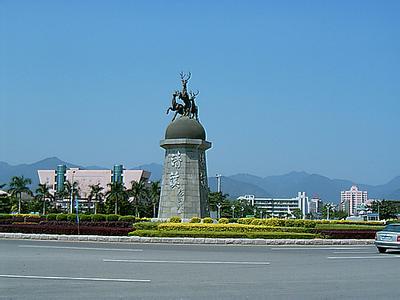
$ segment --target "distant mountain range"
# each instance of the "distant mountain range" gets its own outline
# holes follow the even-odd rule
[[[349,180],[333,179],[317,174],[309,174],[305,172],[292,172],[287,174],[275,176],[260,177],[249,174],[238,174],[230,176],[223,176],[221,179],[223,193],[229,194],[232,199],[242,195],[251,194],[261,197],[295,197],[299,191],[304,191],[310,196],[317,195],[323,200],[337,203],[340,199],[340,192],[348,189],[355,183]],[[30,164],[22,164],[13,166],[5,162],[0,162],[0,183],[9,183],[12,176],[24,176],[32,179],[32,186],[36,187],[39,182],[37,171],[39,169],[55,169],[57,165],[64,164],[68,167],[78,167],[82,169],[108,169],[108,168],[97,166],[89,166],[85,167],[63,161],[56,157],[52,157]],[[367,190],[369,198],[400,199],[400,175],[385,184],[376,186],[359,183],[356,184],[360,190]],[[162,165],[154,163],[128,168],[131,169],[143,169],[151,172],[151,181],[161,180],[162,175]],[[212,191],[216,191],[217,181],[215,177],[209,177],[209,186]]]

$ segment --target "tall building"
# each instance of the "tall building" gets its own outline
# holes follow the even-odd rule
[[[274,216],[281,216],[291,212],[296,208],[300,209],[304,218],[308,210],[307,203],[308,205],[308,198],[305,192],[298,192],[297,197],[291,198],[264,198],[256,197],[253,195],[249,195],[241,196],[236,199],[246,201],[251,205],[263,210],[269,215]]]
[[[46,184],[50,189],[50,191],[53,195],[57,192],[63,191],[65,181],[74,182],[78,183],[79,195],[79,199],[85,203],[89,196],[91,190],[90,186],[99,184],[103,189],[104,194],[109,190],[108,184],[115,182],[122,182],[126,188],[131,188],[132,182],[134,181],[139,182],[140,180],[147,182],[150,176],[150,172],[143,170],[125,170],[122,165],[115,165],[112,170],[84,170],[77,168],[73,168],[67,169],[65,165],[60,165],[54,170],[38,170],[39,180],[41,184]],[[68,204],[68,199],[59,200],[59,205],[64,209]]]
[[[367,202],[368,198],[368,192],[366,191],[359,191],[357,186],[353,185],[350,189],[349,191],[341,191],[341,201],[340,203],[341,209],[347,212],[349,216],[354,216],[358,214],[357,209],[361,204],[365,204]]]

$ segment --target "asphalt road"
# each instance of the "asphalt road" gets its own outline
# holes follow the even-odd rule
[[[387,254],[378,254],[374,246],[302,246],[298,247],[244,246],[178,245],[88,243],[9,240],[0,240],[0,299],[254,299],[400,299],[399,282],[400,252],[391,252]]]

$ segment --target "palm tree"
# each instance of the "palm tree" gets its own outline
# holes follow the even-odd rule
[[[11,181],[9,185],[10,187],[9,191],[13,197],[18,197],[18,211],[19,215],[21,212],[21,208],[22,194],[24,193],[32,196],[32,192],[28,186],[32,182],[30,178],[26,178],[23,176],[17,177],[19,176],[14,176]]]
[[[7,185],[5,184],[0,184],[0,189],[1,189]]]
[[[106,198],[108,202],[113,201],[114,203],[114,208],[115,214],[118,214],[118,202],[128,198],[128,194],[122,182],[113,182],[109,184],[108,185],[110,189],[106,194]]]
[[[138,217],[139,217],[139,210],[138,212],[139,206],[142,201],[147,195],[147,190],[144,181],[140,180],[141,181],[132,181],[131,183],[132,185],[131,189],[127,192],[129,192],[129,196],[133,197],[133,201],[135,209],[135,216]]]
[[[161,193],[160,182],[158,181],[154,182],[152,182],[149,189],[148,190],[149,197],[153,207],[153,217],[156,218],[156,206],[159,202],[160,198],[160,191]]]
[[[46,198],[51,200],[54,199],[54,196],[50,193],[49,188],[46,184],[39,184],[37,189],[36,190],[37,197],[43,201],[43,215],[47,214],[46,213]]]
[[[94,200],[95,200],[95,206],[94,204],[95,212],[93,213],[97,214],[97,206],[99,202],[101,202],[104,197],[104,195],[102,191],[104,188],[100,186],[99,182],[98,184],[89,186],[90,190],[90,192],[88,198],[89,201]]]
[[[70,203],[70,213],[73,213],[73,202],[76,197],[79,197],[79,189],[78,182],[74,181],[71,185],[71,182],[69,181],[65,181],[64,186],[65,195],[69,195],[70,198],[72,203]]]

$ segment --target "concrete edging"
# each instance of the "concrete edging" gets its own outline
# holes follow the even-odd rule
[[[34,234],[12,233],[0,233],[0,239],[36,240],[67,241],[92,242],[126,243],[154,243],[177,244],[199,244],[232,245],[374,245],[374,239],[252,239],[230,238],[196,238],[186,237],[178,238],[156,237],[121,236],[108,236],[86,235],[68,235],[46,234]]]

